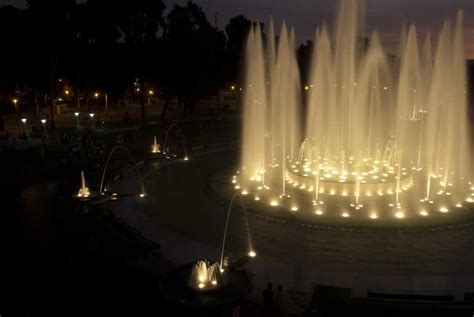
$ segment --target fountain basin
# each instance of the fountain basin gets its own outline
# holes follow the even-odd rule
[[[180,305],[199,308],[208,308],[232,303],[244,297],[249,292],[251,283],[249,274],[244,270],[239,270],[232,268],[227,271],[227,282],[220,287],[216,288],[211,291],[201,290],[197,290],[189,285],[189,279],[195,263],[189,263],[178,268],[171,272],[160,281],[160,291],[163,297],[170,302]]]

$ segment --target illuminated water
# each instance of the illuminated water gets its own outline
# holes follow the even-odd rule
[[[451,212],[467,212],[469,206],[474,200],[474,188],[471,184],[470,144],[468,130],[465,60],[462,31],[463,13],[459,12],[454,25],[449,21],[445,22],[433,46],[430,34],[418,34],[414,25],[401,32],[398,59],[388,59],[376,31],[370,37],[369,46],[365,49],[360,38],[362,9],[357,1],[341,1],[336,29],[332,36],[326,24],[316,31],[309,83],[301,84],[296,60],[294,34],[283,22],[277,42],[271,21],[267,43],[263,43],[260,27],[256,24],[248,36],[246,55],[246,80],[243,93],[242,167],[232,179],[236,190],[268,206],[282,207],[291,212],[307,212],[323,217],[328,214],[339,215],[344,218],[361,217],[369,221],[446,215]]]

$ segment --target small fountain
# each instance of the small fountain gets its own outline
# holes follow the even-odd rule
[[[161,153],[160,146],[161,145],[157,143],[157,138],[158,137],[154,136],[154,141],[151,147],[151,153],[153,154],[157,154]]]
[[[200,291],[211,291],[216,290],[224,286],[227,281],[226,277],[226,273],[224,270],[220,270],[219,265],[217,262],[211,265],[210,265],[208,261],[198,261],[192,268],[190,277],[188,281],[188,284],[192,289]]]
[[[94,200],[98,197],[97,196],[96,192],[90,190],[90,189],[87,185],[84,171],[81,171],[81,184],[78,192],[73,196],[77,199],[81,201],[89,201]]]
[[[81,186],[77,194],[77,197],[82,198],[88,198],[90,195],[90,191],[86,184],[85,176],[84,171],[81,171]]]
[[[248,218],[243,199],[239,194],[235,194],[230,203],[227,213],[225,224],[220,257],[220,261],[216,262],[211,265],[209,261],[200,261],[182,266],[168,274],[160,283],[160,289],[164,298],[177,304],[186,306],[206,308],[217,306],[234,302],[245,296],[250,289],[250,277],[246,270],[243,269],[244,265],[252,258],[256,257],[256,253],[252,246]],[[230,215],[234,201],[238,196],[242,204],[247,232],[248,252],[234,263],[228,257],[224,257],[224,253]],[[190,289],[195,292],[189,292]]]

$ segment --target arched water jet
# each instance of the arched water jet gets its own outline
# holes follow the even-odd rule
[[[181,129],[176,123],[172,123],[167,129],[165,133],[165,138],[163,144],[163,154],[166,154],[168,151],[168,141],[169,135],[173,128],[177,131],[177,135],[180,137],[183,147],[184,157],[182,158],[186,161],[190,159],[189,158],[185,140],[184,135]]]
[[[251,234],[249,224],[248,217],[244,201],[240,195],[241,194],[234,194],[230,202],[230,204],[227,213],[222,243],[220,259],[219,266],[221,271],[224,269],[222,268],[223,262],[225,246],[227,234],[228,225],[231,211],[232,209],[235,198],[239,197],[241,203],[244,210],[244,214],[246,225],[247,234],[248,248],[249,250],[247,255],[251,257],[255,257],[256,253],[253,247],[251,238]]]
[[[104,193],[104,183],[107,170],[110,160],[113,154],[116,150],[121,149],[129,156],[130,160],[133,164],[133,167],[136,171],[140,186],[140,191],[139,195],[142,199],[145,195],[145,187],[142,179],[141,174],[138,168],[135,160],[127,148],[123,145],[116,145],[110,152],[107,158],[102,175],[99,190],[99,192],[102,196]]]

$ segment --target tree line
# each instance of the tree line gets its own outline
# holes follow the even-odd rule
[[[139,82],[143,86],[155,87],[161,96],[166,99],[177,97],[183,104],[186,111],[192,112],[201,98],[215,93],[218,89],[238,83],[246,38],[253,22],[242,15],[231,18],[222,31],[210,22],[201,7],[190,1],[183,5],[175,5],[167,11],[163,1],[131,0],[118,1],[110,0],[90,0],[84,3],[78,3],[74,0],[28,0],[26,8],[4,6],[0,8],[0,38],[2,42],[0,76],[0,103],[10,103],[11,92],[28,86],[36,100],[45,94],[53,104],[58,92],[56,88],[58,79],[65,78],[71,85],[73,91],[78,87],[83,91],[98,89],[107,91],[110,98],[121,99],[128,88]]]

